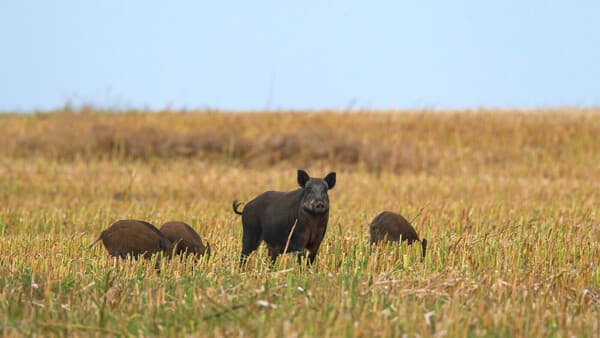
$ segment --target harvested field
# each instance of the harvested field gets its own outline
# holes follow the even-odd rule
[[[564,110],[524,112],[331,112],[229,113],[207,112],[100,112],[88,110],[25,115],[0,115],[0,332],[5,335],[265,336],[274,337],[288,336],[563,336],[596,337],[600,335],[600,116],[596,110]],[[265,246],[250,258],[247,269],[238,266],[242,230],[240,217],[231,211],[232,199],[249,200],[265,190],[295,190],[297,168],[304,168],[314,177],[337,171],[337,185],[329,194],[331,209],[328,229],[314,267],[299,266],[287,256],[271,270]],[[115,220],[131,218],[146,220],[158,226],[168,220],[184,220],[212,245],[211,259],[161,260],[161,275],[155,274],[153,261],[114,261],[100,245],[88,250],[88,245]],[[412,222],[420,236],[429,239],[428,255],[421,263],[419,246],[384,246],[369,250],[367,222],[384,209],[399,212]]]

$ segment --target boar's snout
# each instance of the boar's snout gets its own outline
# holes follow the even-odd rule
[[[324,214],[328,212],[329,210],[329,206],[328,199],[326,198],[307,198],[302,204],[303,209],[307,211],[312,214]]]
[[[312,208],[315,213],[325,213],[327,210],[328,212],[328,207],[327,203],[323,200],[315,200],[312,204]]]

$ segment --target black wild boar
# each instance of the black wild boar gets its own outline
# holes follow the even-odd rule
[[[101,240],[111,256],[125,258],[129,255],[135,258],[141,256],[145,258],[149,258],[155,253],[163,251],[166,256],[170,256],[172,249],[172,243],[153,225],[144,221],[132,220],[119,220],[101,233],[98,239],[91,244],[90,248]]]
[[[247,256],[257,248],[261,241],[265,241],[272,261],[276,260],[277,256],[283,253],[287,245],[287,252],[291,252],[303,257],[307,249],[309,264],[313,263],[327,228],[329,209],[328,191],[336,185],[336,172],[331,172],[324,179],[312,178],[303,170],[297,170],[297,181],[300,188],[291,192],[268,191],[261,194],[246,204],[242,212],[238,211],[239,202],[233,201],[233,209],[235,213],[242,215],[243,231],[241,263],[245,263]],[[293,227],[293,232],[290,236]]]
[[[415,230],[409,222],[405,218],[398,214],[388,211],[384,211],[375,217],[369,226],[370,230],[370,243],[376,243],[382,241],[386,241],[397,242],[401,240],[406,241],[409,245],[416,241],[421,243],[422,247],[422,256],[425,257],[427,245],[427,239],[420,240]]]
[[[168,238],[174,246],[176,254],[191,254],[197,257],[206,254],[210,257],[211,250],[209,242],[205,247],[198,233],[186,223],[177,221],[171,221],[163,224],[160,229],[164,236]]]

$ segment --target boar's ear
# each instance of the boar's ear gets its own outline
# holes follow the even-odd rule
[[[336,182],[336,173],[334,172],[332,172],[328,174],[324,179],[328,186],[328,189],[331,189],[335,186]]]
[[[300,187],[304,188],[306,184],[310,178],[307,172],[303,170],[299,169],[297,173],[297,180]]]

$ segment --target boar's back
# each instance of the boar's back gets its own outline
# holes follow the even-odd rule
[[[400,241],[400,237],[404,241],[406,241],[410,244],[419,240],[417,233],[410,223],[405,218],[398,214],[388,211],[384,211],[375,217],[370,225],[371,237],[371,242],[376,242],[384,240],[387,236],[387,241]]]
[[[120,220],[113,224],[101,234],[101,238],[104,245],[111,256],[120,257],[124,257],[128,255],[137,256],[142,255],[147,258],[153,254],[160,251],[166,251],[170,249],[170,241],[153,225],[147,222],[135,220]]]
[[[198,233],[186,223],[177,221],[172,222],[167,222],[161,226],[160,230],[173,244],[177,246],[176,253],[179,254],[186,252],[194,254],[205,254],[206,249]]]

